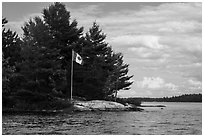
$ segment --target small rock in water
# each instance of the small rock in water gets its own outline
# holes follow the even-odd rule
[[[133,124],[130,125],[133,127],[135,127],[135,125]]]

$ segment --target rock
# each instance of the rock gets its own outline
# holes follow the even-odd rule
[[[90,111],[92,110],[87,107],[81,105],[75,104],[74,107],[73,111]]]
[[[116,102],[100,100],[84,101],[80,101],[76,100],[73,102],[74,106],[74,111],[126,111],[130,110],[134,111],[138,111],[142,110],[140,109],[135,106],[133,108],[133,106],[129,104],[130,105],[125,106],[122,104]]]

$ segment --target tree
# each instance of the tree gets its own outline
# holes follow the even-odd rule
[[[78,94],[85,97],[89,99],[104,99],[106,95],[103,91],[106,79],[108,76],[108,71],[109,67],[108,58],[109,54],[111,54],[112,50],[110,46],[105,41],[106,36],[99,27],[95,21],[93,25],[86,34],[85,37],[83,44],[82,52],[81,53],[85,62],[83,66],[83,76],[82,81],[80,85],[81,89],[78,90]]]
[[[95,21],[93,25],[86,34],[82,50],[82,54],[84,58],[84,62],[85,62],[83,69],[79,71],[83,71],[83,77],[79,78],[83,81],[80,85],[76,86],[81,88],[82,89],[78,90],[78,95],[83,96],[89,99],[104,99],[108,97],[108,96],[112,96],[115,92],[117,95],[117,91],[122,89],[125,90],[129,89],[129,86],[133,83],[128,81],[133,77],[131,76],[127,76],[128,70],[128,65],[124,63],[123,62],[123,57],[121,53],[114,53],[111,46],[105,41],[106,36],[102,31]]]
[[[43,10],[43,15],[45,23],[45,24],[49,29],[50,33],[55,41],[54,47],[60,50],[59,58],[61,59],[62,65],[62,70],[66,71],[66,79],[67,83],[66,84],[65,91],[63,92],[67,93],[68,98],[70,95],[70,83],[71,79],[70,75],[71,69],[71,50],[73,49],[78,52],[80,52],[82,46],[81,45],[79,41],[82,39],[83,29],[82,27],[80,28],[77,27],[77,23],[78,24],[76,20],[71,21],[70,16],[70,12],[66,10],[65,5],[61,3],[56,2],[48,8]]]
[[[7,30],[5,27],[5,26],[8,22],[9,21],[5,18],[2,18],[2,55],[2,87],[3,93],[8,93],[9,95],[12,91],[11,86],[11,84],[15,84],[10,80],[13,79],[15,75],[16,69],[16,64],[21,61],[21,54],[20,56],[21,46],[22,42],[16,33],[17,32],[14,32],[9,29]]]
[[[24,38],[23,38],[25,46],[25,52],[31,50],[32,55],[31,54],[26,57],[28,59],[27,62],[24,62],[25,64],[30,62],[32,57],[35,62],[29,65],[35,70],[32,71],[37,73],[32,75],[34,75],[39,77],[44,75],[44,78],[40,78],[47,84],[42,84],[47,86],[52,85],[49,90],[61,91],[69,96],[70,86],[71,50],[76,48],[79,50],[80,44],[78,44],[84,28],[77,28],[77,23],[75,19],[72,23],[70,20],[70,13],[66,9],[64,4],[57,2],[48,7],[43,10],[43,20],[39,17],[35,17],[34,19],[30,19],[23,27],[24,33]],[[36,78],[32,77],[33,81],[36,81]],[[63,82],[67,80],[67,83]]]
[[[10,78],[11,78],[13,74],[15,69],[13,68],[15,67],[11,67],[8,62],[9,58],[5,59],[4,56],[4,55],[3,53],[2,60],[2,92],[5,93],[9,93],[11,91],[10,88]]]
[[[17,34],[9,29],[7,30],[5,27],[5,26],[8,22],[9,21],[5,18],[2,18],[2,29],[3,27],[2,32],[2,51],[4,55],[5,60],[6,59],[9,58],[8,60],[8,64],[11,66],[15,66],[15,63],[21,61],[20,51],[21,49],[21,41]]]
[[[42,11],[43,17],[44,18],[38,17],[28,20],[22,28],[24,32],[21,45],[19,50],[16,41],[19,39],[12,33],[13,38],[14,46],[4,46],[6,55],[11,56],[12,59],[19,54],[20,58],[16,57],[16,59],[20,59],[20,61],[13,61],[9,64],[15,64],[14,74],[10,79],[10,89],[15,92],[21,95],[25,93],[31,95],[34,93],[51,95],[52,94],[69,97],[70,95],[70,82],[72,50],[80,54],[85,62],[83,67],[74,62],[74,90],[73,95],[87,98],[88,100],[95,99],[104,99],[115,94],[117,95],[118,90],[123,89],[129,89],[131,84],[130,80],[133,76],[127,76],[129,66],[123,62],[123,55],[120,53],[114,53],[111,46],[105,41],[106,36],[102,31],[95,21],[88,32],[83,37],[83,27],[78,28],[76,20],[71,21],[70,14],[66,9],[64,4],[56,2]],[[16,47],[14,56],[10,53],[11,48]],[[4,65],[6,67],[10,58],[5,58]],[[7,22],[3,20],[4,24]]]
[[[130,66],[127,64],[123,63],[123,57],[122,53],[114,53],[115,61],[114,67],[113,71],[111,76],[110,74],[110,83],[113,83],[111,84],[115,86],[112,86],[112,92],[115,93],[115,98],[117,98],[117,92],[120,90],[128,90],[130,89],[130,85],[134,82],[131,82],[130,80],[133,76],[134,75],[130,76],[127,76],[127,74],[129,70],[128,67]]]

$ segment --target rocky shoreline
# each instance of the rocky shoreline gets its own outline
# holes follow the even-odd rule
[[[120,103],[109,101],[99,100],[85,101],[73,100],[72,102],[72,106],[64,109],[56,110],[20,110],[12,109],[2,110],[3,114],[11,114],[28,113],[44,114],[57,113],[68,113],[79,112],[96,111],[140,111],[145,110],[141,108],[131,104],[128,104],[124,105]]]
[[[136,106],[130,104],[124,105],[120,103],[110,101],[98,100],[94,100],[90,101],[74,101],[73,110],[76,111],[142,111],[143,109]]]

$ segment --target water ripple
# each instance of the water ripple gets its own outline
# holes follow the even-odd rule
[[[171,104],[164,104],[167,106],[164,110],[153,108],[156,110],[147,110],[143,112],[92,112],[69,114],[63,114],[41,115],[28,114],[16,115],[3,115],[2,120],[2,132],[4,135],[7,134],[22,135],[20,134],[29,135],[92,135],[104,134],[109,135],[115,134],[126,135],[188,135],[193,135],[202,134],[202,113],[201,104],[178,104],[174,104],[174,106]]]

